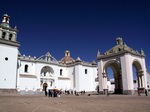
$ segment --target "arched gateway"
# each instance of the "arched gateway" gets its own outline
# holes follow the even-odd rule
[[[138,89],[142,90],[147,89],[147,79],[146,72],[145,57],[143,49],[142,51],[141,49],[140,54],[138,51],[134,51],[133,49],[129,47],[125,44],[123,44],[123,42],[122,38],[118,38],[116,39],[117,43],[118,44],[106,52],[102,55],[101,55],[99,51],[97,55],[98,65],[99,83],[99,91],[100,93],[104,93],[104,91],[108,89],[107,81],[109,80],[108,77],[107,70],[109,66],[112,70],[114,79],[115,87],[114,93],[129,94],[134,94],[137,90]],[[134,76],[133,67],[135,67],[137,80],[135,81],[134,80]],[[135,86],[135,82],[137,83],[137,86]]]
[[[44,66],[41,70],[41,74],[40,79],[41,83],[41,87],[43,90],[44,92],[47,88],[48,87],[49,89],[53,89],[54,87],[54,80],[55,82],[54,77],[54,72],[53,68],[52,68],[49,66]]]

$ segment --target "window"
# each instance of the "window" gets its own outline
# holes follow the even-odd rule
[[[12,40],[12,36],[14,35],[10,34],[9,37],[10,42]]]
[[[85,69],[85,74],[87,74],[87,69]]]
[[[25,67],[24,72],[28,72],[28,65],[25,65]]]
[[[8,61],[8,57],[5,57],[5,60]]]
[[[6,33],[7,32],[3,32],[2,34],[2,38],[5,39]]]
[[[120,47],[119,49],[118,47],[118,51],[121,51]]]
[[[133,80],[134,84],[136,83],[136,80]]]
[[[46,72],[44,72],[44,76],[46,76]]]
[[[60,74],[62,77],[62,69],[60,69]]]

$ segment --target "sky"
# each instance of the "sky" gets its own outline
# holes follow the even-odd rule
[[[60,59],[64,57],[64,51],[68,49],[71,53],[71,57],[75,59],[79,57],[84,61],[90,62],[96,59],[98,49],[102,54],[111,48],[116,45],[116,37],[122,37],[123,41],[130,47],[134,49],[139,51],[143,49],[146,55],[146,63],[148,71],[150,71],[150,36],[150,0],[1,0],[0,5],[0,15],[3,16],[6,12],[10,17],[10,26],[12,27],[17,26],[18,32],[17,38],[20,43],[19,49],[21,54],[29,55],[38,57],[49,52],[59,61]]]

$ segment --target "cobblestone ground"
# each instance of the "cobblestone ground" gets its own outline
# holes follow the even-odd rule
[[[46,97],[45,96],[41,94],[42,95],[0,95],[0,112],[150,112],[150,96],[140,95],[142,96],[133,95],[135,96],[125,95],[112,95],[108,96],[102,95],[90,95],[92,96],[84,95],[77,96],[71,95],[61,95],[61,97],[60,98]]]

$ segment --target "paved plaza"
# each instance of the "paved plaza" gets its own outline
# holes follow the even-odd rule
[[[20,95],[8,94],[6,95],[0,95],[0,112],[150,112],[150,96],[145,96],[144,94],[140,96],[135,95],[129,96],[131,95],[112,95],[108,96],[102,95],[94,95],[88,96],[87,94],[78,96],[70,95],[61,95],[61,98],[45,97],[44,94],[36,95]]]

